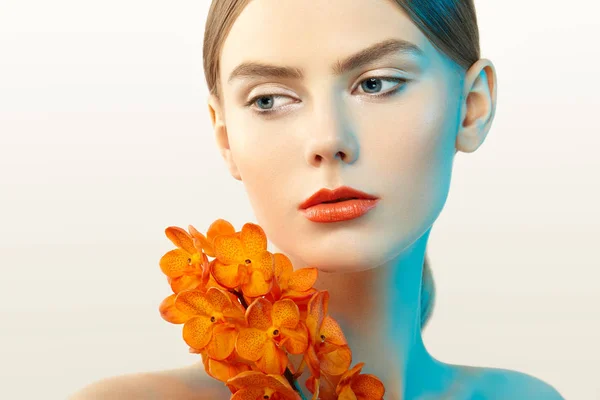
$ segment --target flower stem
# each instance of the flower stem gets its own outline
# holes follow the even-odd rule
[[[248,304],[246,302],[242,293],[236,290],[231,290],[230,292],[236,295],[238,298],[242,306],[246,309],[248,308]]]
[[[286,369],[284,373],[284,376],[288,381],[294,390],[299,393],[300,396],[302,400],[307,400],[303,393],[298,385],[298,384],[290,370],[286,366]]]

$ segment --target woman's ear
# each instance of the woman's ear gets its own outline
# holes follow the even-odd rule
[[[213,94],[210,94],[208,100],[208,109],[215,136],[216,143],[221,154],[226,163],[231,175],[236,179],[242,181],[241,176],[232,156],[227,130],[224,119],[224,115],[221,103],[217,97]]]
[[[475,151],[484,141],[491,126],[495,114],[497,95],[497,85],[495,68],[491,61],[486,59],[480,59],[470,67],[465,76],[463,91],[464,102],[461,107],[461,124],[459,128],[456,143],[456,150],[468,153]]]

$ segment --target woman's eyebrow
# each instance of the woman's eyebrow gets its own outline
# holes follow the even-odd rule
[[[331,68],[332,74],[337,75],[341,75],[354,69],[362,67],[380,59],[398,52],[419,57],[424,55],[424,51],[416,45],[405,40],[393,38],[385,40],[374,44],[346,58],[335,63]],[[271,65],[259,62],[244,62],[236,67],[231,73],[228,80],[228,84],[237,79],[268,78],[291,79],[301,80],[304,76],[303,70],[295,67],[281,66]]]

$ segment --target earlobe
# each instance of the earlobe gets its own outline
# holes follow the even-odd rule
[[[209,97],[208,104],[209,113],[214,132],[216,144],[232,176],[237,180],[242,181],[241,176],[237,167],[234,161],[229,143],[227,128],[224,122],[223,115],[220,102],[218,100],[212,93]]]
[[[491,126],[495,114],[497,93],[497,89],[495,69],[491,61],[484,59],[480,59],[471,66],[466,74],[464,82],[464,100],[461,111],[461,122],[456,141],[456,150],[468,153],[475,151],[484,141]]]

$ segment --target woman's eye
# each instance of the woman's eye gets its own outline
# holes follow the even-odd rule
[[[393,88],[393,87],[398,85],[398,83],[402,83],[406,82],[406,79],[400,78],[384,77],[386,78],[373,77],[362,80],[359,86],[366,93],[377,93],[382,90],[382,87],[387,86],[381,82],[388,82],[388,85]],[[383,96],[395,93],[396,90],[384,93],[376,96]],[[393,82],[395,84],[390,85],[389,82]],[[397,89],[399,90],[401,86]]]
[[[389,77],[373,77],[362,80],[358,87],[362,89],[362,91],[372,97],[379,97],[390,96],[397,92],[403,87],[407,80],[403,78]],[[245,104],[246,107],[251,107],[257,114],[265,114],[277,111],[277,107],[274,107],[275,99],[282,98],[291,98],[291,96],[274,94],[262,94],[254,97]],[[386,85],[384,82],[387,82],[387,86],[392,87],[396,86],[396,89],[379,94]]]

